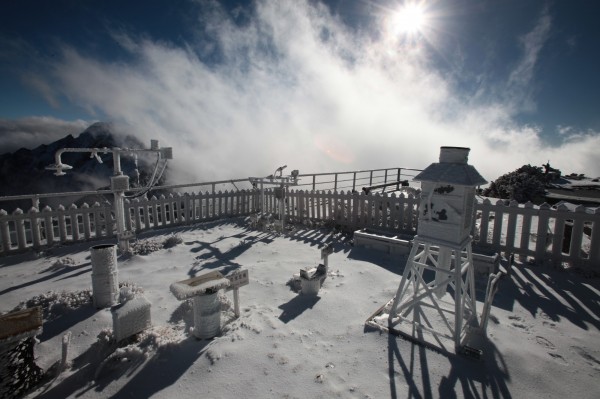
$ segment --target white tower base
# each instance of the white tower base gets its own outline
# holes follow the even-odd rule
[[[445,351],[451,351],[443,341],[447,339],[454,343],[454,352],[459,353],[468,344],[472,330],[479,330],[476,308],[473,260],[470,236],[459,245],[416,236],[397,292],[389,309],[388,324],[389,329],[419,343]],[[428,282],[423,276],[426,271],[435,271],[435,278]]]

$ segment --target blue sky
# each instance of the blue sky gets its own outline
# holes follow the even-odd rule
[[[471,160],[490,180],[525,163],[540,164],[549,160],[564,171],[600,175],[595,149],[599,145],[600,61],[597,49],[600,38],[594,19],[600,12],[598,2],[581,0],[559,1],[524,0],[306,1],[128,1],[3,1],[0,14],[0,153],[37,145],[80,130],[93,121],[111,121],[125,132],[147,139],[155,137],[179,150],[181,157],[175,160],[185,178],[229,177],[247,173],[249,167],[235,166],[244,160],[255,174],[284,162],[309,172],[399,166],[420,168],[436,160],[440,145],[462,145],[472,147]],[[419,26],[408,29],[401,13],[417,3]],[[190,173],[189,160],[197,167]]]

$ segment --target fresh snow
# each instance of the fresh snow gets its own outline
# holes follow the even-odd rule
[[[443,355],[388,334],[365,327],[363,322],[395,295],[407,257],[354,247],[342,234],[300,227],[283,235],[249,229],[242,218],[154,232],[145,238],[160,241],[175,233],[184,241],[170,249],[159,249],[146,255],[119,256],[118,267],[121,299],[143,296],[151,303],[152,327],[117,346],[112,340],[112,318],[110,309],[96,310],[89,299],[91,283],[90,247],[99,243],[80,244],[0,258],[0,311],[8,312],[24,301],[52,306],[44,313],[44,328],[35,349],[38,366],[48,369],[61,360],[62,336],[72,331],[67,369],[27,396],[33,398],[104,398],[108,397],[161,398],[364,398],[429,397],[600,398],[600,281],[573,273],[517,264],[501,283],[492,308],[488,330],[489,338],[482,360]],[[241,317],[234,318],[232,293],[220,293],[223,334],[211,340],[197,340],[191,333],[193,318],[192,300],[179,300],[170,292],[169,285],[215,269],[225,275],[240,267],[249,270],[250,284],[239,289]],[[301,295],[292,277],[301,269],[319,264],[321,247],[332,241],[334,253],[329,256],[329,272],[317,296]],[[483,297],[484,285],[477,287]]]

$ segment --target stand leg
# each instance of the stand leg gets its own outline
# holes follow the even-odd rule
[[[239,290],[240,289],[236,288],[234,290],[234,312],[236,317],[238,317],[240,316],[239,303]]]

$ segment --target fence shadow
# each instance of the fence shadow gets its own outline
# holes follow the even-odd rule
[[[224,275],[243,266],[233,260],[238,257],[251,248],[254,243],[261,242],[269,243],[272,242],[272,235],[268,233],[262,233],[255,235],[241,233],[230,236],[224,236],[212,242],[206,242],[198,240],[185,242],[185,245],[194,246],[189,250],[193,253],[201,253],[195,257],[194,263],[188,272],[189,277],[195,277],[198,272],[207,269],[219,269]],[[229,238],[233,238],[241,240],[237,245],[225,251],[221,251],[215,244]]]
[[[581,329],[587,330],[592,326],[600,330],[600,278],[589,278],[571,271],[563,271],[537,266],[526,266],[518,264],[511,268],[511,277],[503,280],[493,302],[494,306],[510,311],[513,310],[516,301],[534,317],[543,317],[548,318],[550,322],[558,322],[562,316]]]
[[[449,374],[439,377],[430,374],[428,358],[443,356],[415,343],[404,340],[392,334],[388,334],[388,369],[391,398],[399,398],[397,383],[406,384],[408,389],[407,398],[430,398],[434,397],[447,398],[479,398],[483,397],[502,398],[508,398],[512,397],[507,385],[510,377],[507,367],[501,355],[493,343],[486,341],[483,348],[484,354],[482,360],[474,360],[452,354],[448,355],[450,369]],[[436,364],[440,360],[434,359],[431,364]],[[404,392],[400,395],[404,398]]]
[[[0,295],[2,295],[26,287],[33,285],[42,283],[46,281],[61,277],[60,280],[71,278],[86,273],[91,272],[91,267],[87,268],[92,264],[88,263],[78,265],[74,266],[69,266],[57,269],[34,280],[28,281],[18,285],[12,286],[0,291]]]

